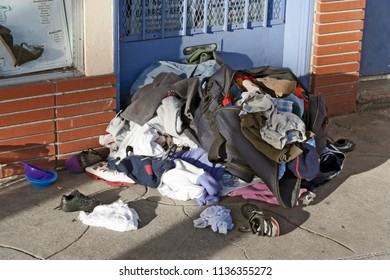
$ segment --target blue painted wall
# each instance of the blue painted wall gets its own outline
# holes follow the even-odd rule
[[[367,75],[390,74],[390,21],[388,17],[390,10],[390,0],[372,0],[370,1],[366,1],[365,18],[363,34],[362,47],[361,67],[360,72],[361,75]]]
[[[218,43],[218,55],[228,64],[236,69],[249,68],[266,65],[290,68],[308,87],[310,74],[310,67],[312,28],[314,9],[314,0],[286,0],[285,24],[223,32],[216,32],[208,34],[199,34],[190,36],[131,42],[120,42],[118,37],[117,52],[117,72],[119,79],[118,87],[120,94],[117,99],[118,109],[126,104],[131,86],[143,69],[158,60],[180,61],[185,58],[181,51],[187,46],[214,43]],[[119,10],[117,15],[119,19]]]
[[[162,39],[120,43],[120,94],[121,92],[120,104],[123,106],[126,102],[131,85],[136,79],[142,70],[154,62],[159,60],[180,61],[186,57],[181,53],[186,46],[214,43],[218,43],[218,55],[222,58],[224,62],[237,69],[244,68],[250,68],[258,66],[267,65],[282,66],[283,62],[284,25],[276,25],[272,27],[236,30],[229,32],[217,32],[209,34],[201,34],[183,37],[174,37]]]
[[[297,1],[291,0],[287,0],[286,5],[286,18],[284,38],[283,63],[283,67],[289,68],[299,77],[306,87],[309,87],[310,76],[311,74],[310,70],[312,41],[314,6],[314,0],[303,0]]]

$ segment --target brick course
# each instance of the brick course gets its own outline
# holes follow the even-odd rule
[[[71,155],[90,148],[100,149],[101,147],[98,141],[99,135],[105,134],[105,130],[111,119],[115,116],[116,101],[115,74],[92,77],[82,77],[51,81],[47,81],[0,87],[0,178],[25,173],[20,161],[29,162],[41,168],[50,168],[63,167],[65,159]]]
[[[315,4],[315,16],[313,40],[311,76],[311,91],[316,94],[324,94],[330,115],[334,115],[356,111],[356,104],[358,88],[358,79],[359,75],[362,43],[362,32],[364,24],[364,16],[365,0],[332,1],[328,0],[317,0]]]

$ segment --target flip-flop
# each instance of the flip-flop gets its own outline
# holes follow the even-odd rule
[[[339,150],[339,151],[345,153],[343,152],[348,152],[354,150],[354,149],[356,145],[353,141],[347,139],[341,138],[343,139],[339,139],[332,144]]]

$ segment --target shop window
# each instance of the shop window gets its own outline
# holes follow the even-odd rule
[[[177,36],[182,36],[220,31],[232,31],[237,29],[263,27],[270,25],[280,24],[284,23],[284,18],[285,0],[236,0],[232,1],[224,0],[121,0],[121,39],[128,41],[135,41]]]
[[[83,59],[82,12],[82,1],[74,0],[1,0],[0,6],[0,83],[10,78],[34,76],[57,72],[63,73],[67,71],[74,72],[78,71],[83,72]]]

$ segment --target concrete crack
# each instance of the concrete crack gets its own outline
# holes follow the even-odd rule
[[[149,191],[148,187],[145,187],[145,191],[144,192],[140,197],[140,199],[147,199],[145,197],[149,192]]]
[[[39,260],[43,260],[43,258],[36,256],[33,254],[25,250],[18,248],[2,244],[0,244],[0,248],[4,248],[16,251],[27,255]]]
[[[341,246],[347,249],[356,254],[356,251],[352,249],[352,248],[345,244],[337,240],[325,235],[314,231],[304,227],[296,225],[292,223],[294,225],[301,229],[302,229],[308,232],[324,238],[329,240],[340,245]]]
[[[297,224],[278,214],[274,212],[271,212],[274,214],[278,216],[287,222],[295,226],[312,234],[322,237],[340,245],[341,246],[356,254],[356,251],[352,248],[345,244],[335,239],[320,233],[314,231]]]
[[[193,220],[193,218],[185,211],[185,207],[186,206],[182,205],[182,210],[185,215],[186,216],[190,219]]]
[[[54,256],[64,251],[70,247],[83,237],[90,227],[91,226],[87,226],[87,227],[81,235],[76,239],[68,245],[62,249],[52,254],[45,258],[45,259],[49,259]]]

